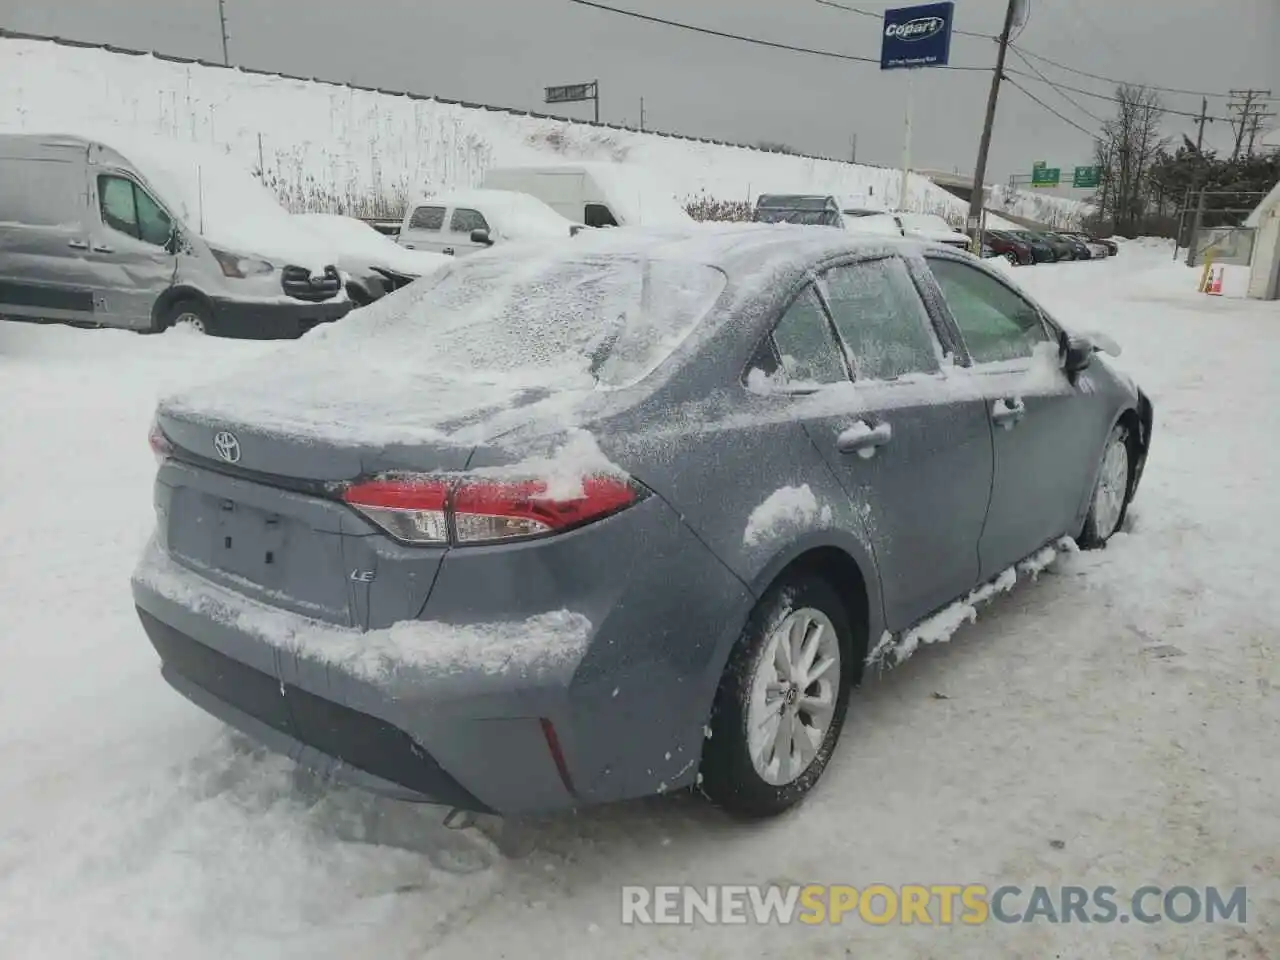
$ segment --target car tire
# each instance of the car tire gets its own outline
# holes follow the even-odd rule
[[[846,605],[833,587],[819,576],[799,573],[775,584],[757,603],[730,657],[715,697],[699,773],[702,791],[713,803],[735,816],[753,820],[778,815],[803,799],[819,780],[838,741],[846,713],[852,677],[856,674],[852,625]],[[809,666],[803,663],[813,643]],[[769,717],[777,715],[777,725],[769,724]]]
[[[1016,267],[1021,265],[1020,261],[1015,253],[1006,253],[1004,256],[1011,266]]]
[[[1129,505],[1133,471],[1132,467],[1133,451],[1128,427],[1122,423],[1116,425],[1111,432],[1104,448],[1097,478],[1081,533],[1076,539],[1082,549],[1101,549],[1123,525]]]
[[[214,329],[212,314],[208,307],[196,300],[184,299],[169,305],[160,318],[157,328],[160,333],[175,327],[182,326],[188,327],[196,332],[213,335]]]

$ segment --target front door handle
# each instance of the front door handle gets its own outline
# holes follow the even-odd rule
[[[889,443],[893,437],[890,423],[882,422],[873,427],[864,421],[861,421],[839,434],[836,442],[838,450],[846,455],[856,453],[865,458],[873,457],[877,449]]]
[[[991,416],[994,422],[1009,429],[1021,421],[1025,415],[1025,403],[1020,399],[999,399],[993,405]]]
[[[74,249],[85,250],[89,250],[89,244],[85,241],[72,239],[68,241],[68,246]]]
[[[114,249],[110,246],[98,244],[93,244],[93,252],[106,253],[113,253]]]
[[[452,247],[445,247],[442,251],[443,255],[454,256],[455,254],[455,249]]]

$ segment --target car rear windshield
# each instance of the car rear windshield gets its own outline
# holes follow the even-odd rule
[[[527,380],[546,381],[547,372],[589,373],[600,386],[617,387],[633,384],[655,370],[693,331],[727,285],[722,271],[700,263],[616,255],[568,259],[557,257],[492,257],[477,255],[459,261],[355,316],[363,341],[376,340],[375,350],[420,351],[438,371],[527,375]]]

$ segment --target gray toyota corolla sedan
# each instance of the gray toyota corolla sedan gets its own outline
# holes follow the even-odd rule
[[[933,615],[991,582],[1007,585],[1021,563],[1071,536],[1084,547],[1102,545],[1120,526],[1143,473],[1153,425],[1149,399],[1098,351],[1106,341],[1069,332],[1001,275],[963,252],[806,226],[739,225],[592,232],[554,246],[485,252],[450,266],[224,380],[163,400],[150,439],[158,458],[156,532],[132,580],[137,609],[170,684],[203,709],[320,773],[393,796],[503,814],[559,810],[695,786],[736,814],[769,816],[800,800],[822,775],[864,667]]]

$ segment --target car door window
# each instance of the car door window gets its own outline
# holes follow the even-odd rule
[[[422,206],[415,209],[410,219],[409,228],[413,230],[417,230],[439,232],[443,227],[445,215],[445,208],[437,206]]]
[[[485,218],[480,212],[473,209],[458,208],[453,211],[450,226],[450,232],[469,235],[474,231],[478,230],[489,231],[489,226]]]
[[[908,373],[933,373],[939,370],[939,355],[928,315],[903,260],[897,256],[883,259],[833,267],[825,272],[823,279],[833,321],[848,351],[856,380],[891,380]]]
[[[782,372],[787,380],[823,384],[828,384],[848,380],[848,373],[840,354],[840,349],[819,299],[811,287],[806,287],[788,308],[774,329],[772,337],[777,353],[782,362]]]
[[[141,241],[157,246],[164,247],[170,243],[173,228],[171,219],[151,196],[135,184],[134,188],[139,234]]]
[[[585,203],[584,208],[584,224],[588,227],[598,228],[609,227],[614,227],[618,225],[615,217],[607,206],[597,203]]]
[[[133,182],[122,177],[102,176],[98,179],[100,206],[103,222],[113,230],[137,238],[139,234],[138,219]]]
[[[170,243],[173,227],[171,219],[148,193],[127,178],[105,175],[98,179],[100,205],[103,222],[111,229],[152,245],[165,247]]]
[[[1048,341],[1049,337],[1039,313],[1033,305],[1008,287],[981,271],[965,263],[941,258],[930,258],[929,263],[951,313],[975,363],[1001,361],[1031,356],[1038,344]]]

